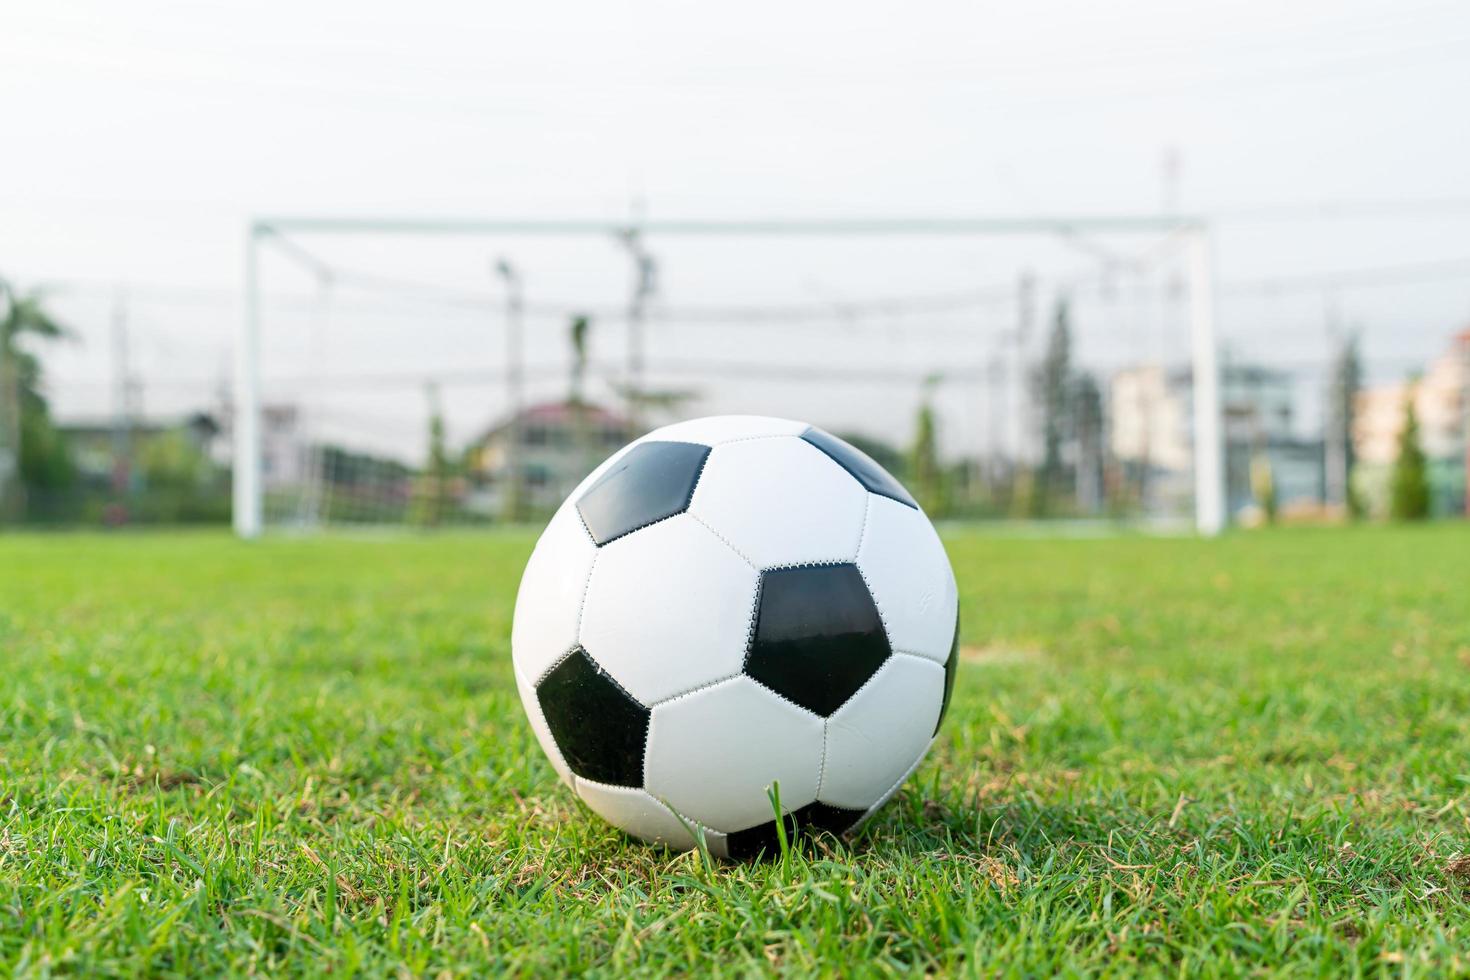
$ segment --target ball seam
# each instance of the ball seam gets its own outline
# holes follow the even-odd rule
[[[802,434],[780,433],[749,436],[741,436],[723,440],[711,444],[712,448],[743,442],[780,439],[800,439]]]
[[[751,559],[742,552],[727,538],[698,515],[691,510],[684,512],[724,544],[743,561],[753,569],[757,571],[762,571]]]
[[[820,802],[825,776],[825,766],[828,750],[828,741],[830,721],[830,717],[822,719],[822,750],[819,762],[819,768],[814,799]]]
[[[592,561],[588,567],[580,601],[578,605],[574,636],[578,645],[582,642],[580,633],[587,601],[590,594],[590,588],[598,559],[601,553],[600,549],[594,552]]]
[[[657,708],[708,689],[724,684],[744,676],[743,668],[742,671],[733,673],[662,698],[651,702],[646,706],[650,712]]]

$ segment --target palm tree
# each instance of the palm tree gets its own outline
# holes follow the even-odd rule
[[[569,336],[573,353],[569,401],[574,406],[581,406],[584,401],[584,386],[588,352],[589,331],[591,326],[591,318],[584,315],[573,316],[570,326]]]
[[[18,345],[27,336],[48,340],[61,339],[70,336],[70,332],[44,310],[39,293],[19,295],[7,281],[0,279],[0,307],[5,312],[0,321],[0,355],[9,375],[8,379],[17,384],[20,399],[33,405],[46,405],[39,391],[41,372],[39,359]]]
[[[55,489],[70,481],[71,468],[63,443],[50,421],[49,407],[41,390],[42,372],[40,359],[23,345],[27,337],[47,341],[65,338],[71,333],[44,309],[40,295],[33,293],[20,296],[9,282],[0,278],[0,516],[15,516],[21,505],[24,488]]]

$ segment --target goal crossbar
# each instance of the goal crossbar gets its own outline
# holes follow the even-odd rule
[[[650,219],[627,222],[569,219],[488,219],[466,218],[263,216],[252,222],[252,235],[290,232],[332,234],[398,234],[599,236],[635,232],[648,235],[734,236],[1043,235],[1203,231],[1208,227],[1204,219],[1196,216],[1098,215],[1081,217],[1066,216],[836,219],[750,219],[744,220]]]

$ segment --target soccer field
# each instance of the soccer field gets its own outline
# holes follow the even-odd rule
[[[0,542],[0,973],[277,973],[700,972],[1051,972],[1440,971],[1468,970],[1470,854],[1470,526],[1239,533],[1222,539],[1022,539],[951,528],[945,536],[960,584],[964,655],[953,705],[934,752],[901,794],[849,844],[827,838],[763,864],[723,864],[634,844],[589,815],[557,781],[526,726],[511,677],[508,637],[516,584],[533,534],[236,542],[221,535],[8,536]]]

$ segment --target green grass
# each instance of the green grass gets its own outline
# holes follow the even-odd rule
[[[850,844],[828,838],[766,865],[710,864],[633,844],[592,817],[559,785],[524,724],[509,668],[508,619],[530,535],[236,543],[219,535],[0,537],[0,973],[150,974],[603,972],[988,973],[1465,973],[1470,967],[1469,864],[1454,861],[1470,844],[1470,526],[1238,534],[1214,543],[1182,539],[1023,540],[955,530],[947,537],[960,582],[967,656],[940,743],[907,788]]]

